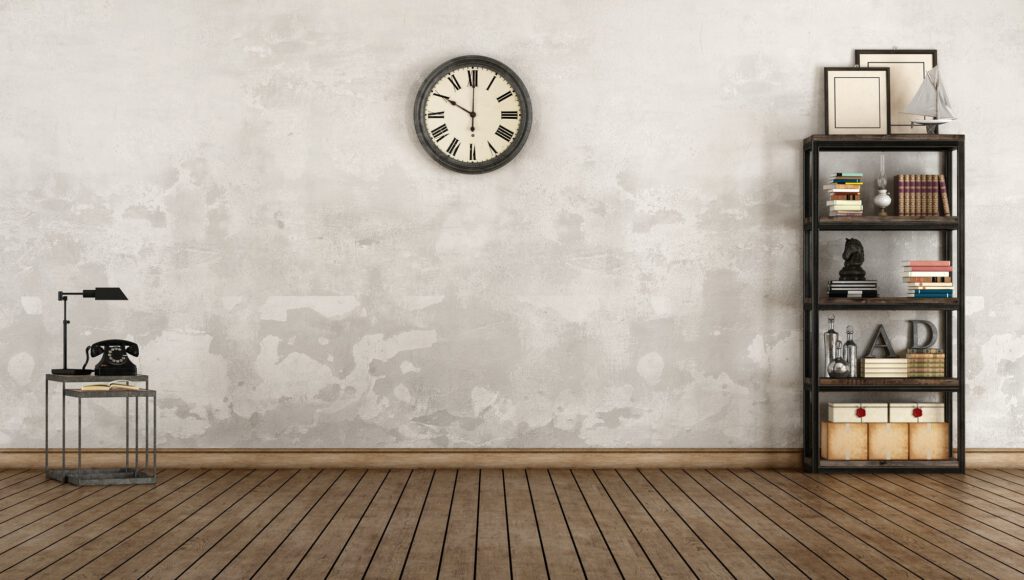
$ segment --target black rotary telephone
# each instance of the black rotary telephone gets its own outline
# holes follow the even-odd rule
[[[111,339],[95,343],[86,348],[86,360],[83,366],[84,370],[91,357],[102,355],[101,359],[95,367],[95,376],[107,376],[118,375],[125,376],[137,374],[137,366],[129,359],[128,355],[139,357],[139,349],[137,344],[126,340]]]

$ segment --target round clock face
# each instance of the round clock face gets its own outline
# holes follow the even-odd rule
[[[414,119],[417,134],[421,142],[434,159],[448,168],[465,173],[480,173],[496,169],[509,161],[519,152],[529,133],[531,116],[529,96],[521,80],[507,67],[494,59],[478,56],[465,56],[448,61],[433,71],[423,84],[416,99]]]

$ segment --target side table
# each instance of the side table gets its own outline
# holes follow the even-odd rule
[[[104,485],[147,484],[156,482],[157,452],[156,436],[157,418],[156,391],[149,388],[149,375],[113,376],[71,375],[47,374],[45,378],[45,402],[44,470],[47,478],[76,485]],[[82,399],[122,397],[125,401],[125,463],[123,468],[82,468]],[[50,401],[49,390],[51,382],[61,383],[61,463],[59,469],[51,469],[49,465],[49,415]],[[66,418],[66,403],[69,398],[77,399],[77,420],[78,424],[76,466],[70,470],[67,465]],[[146,388],[138,390],[83,391],[79,388],[69,388],[68,384],[106,383],[114,381],[128,381],[132,383],[143,383]],[[130,402],[135,399],[134,444],[134,464],[131,459],[130,430]],[[144,444],[140,446],[139,398],[144,400]],[[152,399],[152,447],[150,447],[150,399]],[[140,461],[140,449],[143,455]]]

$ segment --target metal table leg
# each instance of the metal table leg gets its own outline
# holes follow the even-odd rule
[[[81,397],[78,400],[78,416],[77,420],[78,422],[77,445],[77,476],[79,481],[81,481],[82,445],[81,444],[82,435],[81,424]]]
[[[62,408],[61,410],[62,416],[61,439],[62,443],[61,452],[61,478],[64,479],[66,472],[66,398],[63,391],[65,386],[63,382],[62,384],[60,393],[61,397]]]
[[[44,393],[45,409],[44,430],[44,477],[49,477],[48,458],[48,437],[49,433],[48,428],[49,404],[48,393],[48,388],[49,380],[44,378]]]
[[[129,437],[129,399],[125,396],[125,470],[129,469],[129,444],[130,446]]]
[[[138,473],[139,461],[139,419],[138,415],[139,411],[138,396],[135,399],[135,467],[134,467],[136,474]]]
[[[156,477],[157,471],[157,398],[155,391],[153,394],[153,476]]]

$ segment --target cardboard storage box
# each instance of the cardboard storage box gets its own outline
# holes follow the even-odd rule
[[[940,423],[945,421],[943,403],[889,403],[889,421],[893,423]]]
[[[868,455],[868,425],[864,423],[851,423],[821,422],[820,453],[822,459],[831,460],[866,460]]]
[[[909,423],[870,423],[868,427],[868,460],[907,460],[909,456]]]
[[[909,460],[938,460],[949,459],[949,423],[936,423],[908,423],[909,431],[908,437],[909,443]]]
[[[883,423],[888,422],[888,403],[829,403],[827,417],[829,422],[846,423]]]

